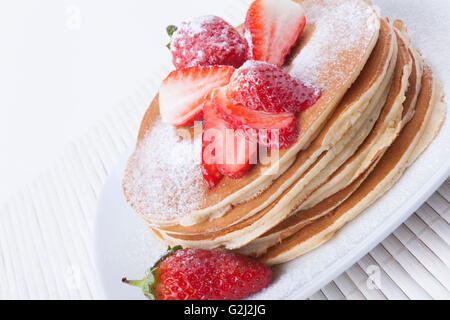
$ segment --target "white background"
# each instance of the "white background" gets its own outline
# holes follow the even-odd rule
[[[203,14],[226,14],[227,1],[192,0],[188,1],[173,0],[169,1],[139,0],[1,0],[0,5],[0,116],[0,202],[7,199],[28,181],[46,168],[51,166],[67,145],[99,121],[105,113],[125,97],[132,94],[144,82],[161,60],[169,57],[166,45],[169,40],[165,33],[165,26]]]
[[[172,0],[168,1],[140,0],[1,0],[0,5],[0,105],[0,203],[11,196],[22,186],[38,173],[51,166],[67,145],[99,121],[108,111],[125,97],[134,93],[162,62],[170,58],[165,46],[168,41],[164,26],[204,14],[213,14],[235,18],[230,23],[237,24],[244,20],[245,5],[240,13],[231,8],[229,1],[195,0]],[[429,37],[448,38],[448,30],[433,30],[433,23],[427,30],[425,21],[420,22],[422,33],[414,28],[417,23],[414,13],[423,2],[419,0],[403,1],[377,0],[383,12],[404,12],[397,18],[402,18],[411,29],[411,37],[419,43],[429,43],[421,51],[432,61],[448,63],[449,53],[442,50],[443,44],[427,41]],[[425,16],[433,16],[438,21],[446,21],[448,13],[436,9],[443,1],[431,0],[422,9]],[[434,68],[439,75],[439,68]]]

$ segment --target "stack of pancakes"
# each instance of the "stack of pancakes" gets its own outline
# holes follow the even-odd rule
[[[299,114],[300,134],[298,141],[288,149],[274,151],[256,165],[241,179],[224,178],[216,188],[209,190],[203,181],[200,167],[201,127],[181,130],[161,122],[157,96],[150,106],[142,122],[136,149],[128,163],[123,181],[125,197],[134,210],[139,213],[158,237],[167,244],[193,247],[230,249],[258,257],[266,263],[273,264],[285,262],[309,251],[326,241],[338,230],[386,192],[432,141],[437,134],[445,117],[446,108],[442,101],[442,91],[431,71],[412,44],[401,21],[391,23],[380,15],[370,3],[362,0],[299,0],[305,11],[307,24],[298,44],[286,62],[285,69],[291,74],[322,89],[322,96],[315,105]]]

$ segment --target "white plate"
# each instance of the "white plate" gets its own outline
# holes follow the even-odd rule
[[[274,268],[274,282],[265,290],[251,297],[261,299],[301,299],[309,296],[338,276],[367,253],[391,233],[417,209],[444,181],[450,174],[450,122],[447,118],[439,136],[427,150],[388,193],[353,221],[347,225],[330,241],[312,252],[286,264]],[[123,198],[121,187],[122,172],[129,154],[126,154],[114,170],[105,185],[99,201],[95,235],[95,258],[105,298],[116,299],[142,299],[143,295],[136,289],[122,284],[120,279],[124,276],[131,278],[140,278],[165,249],[146,228],[143,221],[128,207]],[[427,1],[426,5],[420,0],[373,1],[381,7],[381,12],[393,19],[398,18],[404,20],[415,45],[419,48],[444,84],[445,92],[450,93],[450,44],[446,41],[450,27],[450,3],[446,1]]]

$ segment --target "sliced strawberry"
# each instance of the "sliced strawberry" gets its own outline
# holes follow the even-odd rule
[[[203,67],[198,66],[176,70],[170,73],[167,78],[163,81],[159,91],[159,103],[160,113],[163,121],[171,124],[177,127],[190,126],[197,120],[201,120],[202,116],[202,105],[204,98],[211,90],[228,84],[231,77],[235,69],[229,66],[209,66]]]
[[[205,140],[205,136],[203,134],[202,141],[202,159],[201,168],[203,177],[209,188],[212,189],[222,180],[223,176],[218,169],[215,163],[215,152],[212,144]]]
[[[224,175],[234,179],[240,178],[250,169],[251,165],[256,163],[256,160],[258,147],[256,142],[249,139],[243,130],[236,130],[225,120],[218,113],[214,97],[216,90],[214,90],[210,98],[206,100],[203,107],[204,119],[203,150],[210,154],[213,154],[215,164],[219,172]],[[213,157],[205,157],[205,159],[209,159]]]
[[[217,143],[215,150],[217,164],[216,165],[218,170],[224,175],[234,179],[242,178],[256,161],[258,148],[257,142],[250,140],[244,132],[238,130],[230,129],[225,132],[225,138],[222,143],[222,147],[217,147]]]
[[[253,110],[238,104],[234,104],[228,97],[226,93],[226,88],[222,88],[214,91],[214,104],[222,118],[226,120],[233,128],[244,130],[251,139],[258,142],[262,146],[275,149],[286,148],[293,144],[297,140],[299,132],[299,127],[294,113],[284,112],[277,113]]]
[[[289,0],[256,0],[251,5],[247,13],[244,28],[244,35],[247,42],[247,58],[260,61],[264,61],[279,66],[283,65],[285,59],[303,31],[306,21],[303,9],[299,3]]]
[[[229,83],[227,93],[235,104],[241,104],[250,109],[271,112],[286,112],[297,113],[315,104],[322,94],[319,88],[304,83],[299,79],[293,77],[281,68],[265,62],[249,60],[242,67],[235,71]]]

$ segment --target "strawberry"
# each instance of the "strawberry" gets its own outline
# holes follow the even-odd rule
[[[293,113],[285,112],[271,112],[252,110],[239,104],[234,104],[229,98],[226,93],[226,89],[221,88],[214,91],[214,103],[221,117],[225,120],[235,129],[239,129],[244,130],[251,140],[256,141],[261,145],[265,147],[278,149],[288,147],[293,144],[297,140],[299,132],[299,127],[296,117]]]
[[[251,167],[251,165],[256,163],[257,152],[258,148],[256,142],[249,139],[243,130],[235,130],[217,111],[216,101],[214,97],[218,90],[214,90],[203,105],[204,121],[203,144],[202,148],[203,152],[202,159],[212,159],[217,169],[221,174],[234,179],[241,178]],[[205,171],[207,167],[203,165],[202,169]],[[207,177],[205,181],[210,181]]]
[[[197,18],[192,21],[182,23],[180,27],[173,33],[172,40],[170,47],[173,59],[173,63],[176,69],[194,66],[230,65],[237,68],[245,62],[246,58],[246,46],[245,41],[236,29],[220,17],[208,15]],[[171,26],[169,34],[175,29]]]
[[[159,300],[233,300],[242,299],[268,286],[272,278],[272,273],[269,267],[246,256],[235,253],[214,250],[194,249],[183,249],[179,246],[170,249],[149,271],[146,277],[141,280],[128,280],[123,277],[122,282],[141,288],[147,298]]]
[[[202,157],[201,168],[203,177],[209,188],[212,189],[222,180],[223,176],[218,169],[215,163],[215,154],[213,144],[209,144],[207,140],[205,140],[205,134],[202,137]]]
[[[172,71],[163,82],[159,91],[159,103],[160,113],[163,121],[178,127],[189,126],[193,124],[195,120],[201,120],[202,116],[202,104],[205,97],[212,89],[227,85],[235,69],[229,66],[223,66],[201,67],[198,66]]]
[[[247,41],[247,60],[253,60],[264,61],[279,66],[283,65],[285,59],[303,31],[306,21],[303,9],[299,3],[289,0],[256,0],[251,5],[247,13],[244,28],[244,36]]]
[[[247,61],[242,67],[235,71],[230,81],[227,93],[235,104],[241,104],[250,109],[271,112],[289,112],[294,113],[299,112],[315,104],[321,95],[321,89],[304,83],[298,79],[293,77],[278,67],[264,62],[252,61]]]

